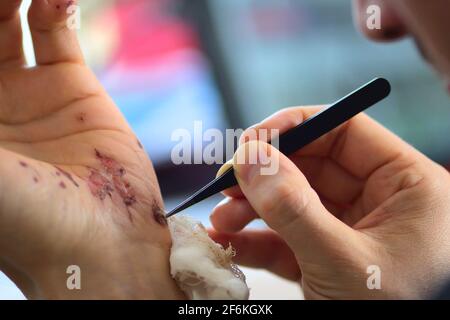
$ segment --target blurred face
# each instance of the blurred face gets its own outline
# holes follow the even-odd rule
[[[390,41],[395,40],[407,35],[412,36],[424,58],[433,65],[443,78],[450,92],[450,0],[354,0],[354,10],[356,23],[362,31],[367,37],[376,41]],[[378,5],[381,10],[381,29],[370,30],[367,26],[367,20],[369,16],[366,9],[371,5]]]

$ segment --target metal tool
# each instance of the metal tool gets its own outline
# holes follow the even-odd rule
[[[388,96],[391,90],[390,84],[386,79],[380,78],[376,78],[323,110],[312,116],[299,125],[279,136],[279,149],[283,154],[288,155],[298,150],[324,135],[363,111],[384,99]],[[237,184],[232,166],[226,172],[209,183],[179,205],[169,212],[166,216],[168,218],[205,199]]]

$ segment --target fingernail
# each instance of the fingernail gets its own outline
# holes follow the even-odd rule
[[[216,175],[216,178],[220,176],[226,172],[229,168],[233,167],[233,159],[232,159],[228,161],[224,164],[222,166],[218,171]]]

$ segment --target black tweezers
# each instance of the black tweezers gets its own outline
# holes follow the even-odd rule
[[[368,108],[379,102],[388,96],[391,90],[390,84],[386,79],[380,78],[376,78],[328,107],[309,118],[299,125],[279,136],[279,149],[283,154],[288,155],[302,148],[350,119]],[[231,167],[226,172],[209,183],[169,212],[166,216],[168,218],[205,199],[238,184],[235,177],[233,167]]]

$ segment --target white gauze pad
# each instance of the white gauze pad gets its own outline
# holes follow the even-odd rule
[[[249,298],[249,290],[246,284],[244,275],[232,261],[234,254],[233,248],[230,245],[226,250],[219,244],[215,243],[208,235],[206,230],[202,224],[186,216],[174,216],[168,220],[170,232],[172,237],[172,245],[170,258],[171,274],[179,286],[190,299],[199,300],[209,299],[218,300],[226,299],[245,300]]]

